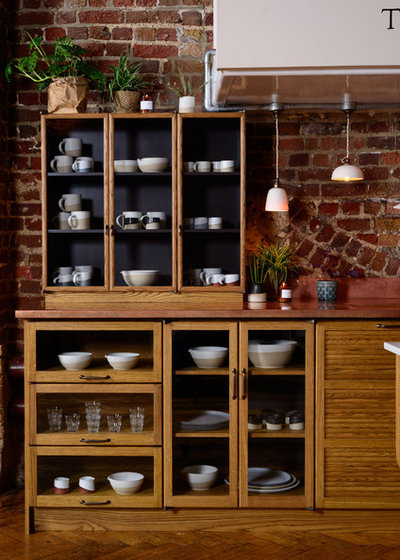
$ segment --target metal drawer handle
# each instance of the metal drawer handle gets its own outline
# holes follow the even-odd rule
[[[103,502],[87,502],[84,500],[80,500],[80,504],[82,505],[89,506],[98,506],[109,505],[111,502],[111,500],[107,500]]]
[[[232,369],[233,379],[233,389],[232,398],[234,401],[237,397],[237,372],[235,368]]]
[[[90,443],[107,443],[111,442],[111,439],[109,438],[100,440],[94,439],[88,439],[82,438],[81,437],[80,442],[89,444]]]
[[[102,376],[89,376],[81,375],[80,374],[79,379],[88,380],[98,380],[111,379],[111,377],[110,375]]]
[[[245,368],[243,368],[241,372],[243,377],[242,382],[243,382],[242,389],[242,399],[246,399],[247,396],[246,391],[246,387],[247,387],[246,383],[247,377],[247,373]]]
[[[400,328],[400,325],[396,324],[398,325],[391,325],[377,324],[376,327],[379,328]]]

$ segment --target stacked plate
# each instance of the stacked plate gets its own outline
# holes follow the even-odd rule
[[[179,428],[185,431],[197,431],[220,430],[228,427],[229,423],[229,414],[224,412],[211,410],[201,410],[179,417]]]
[[[285,471],[267,468],[248,468],[248,492],[269,493],[274,493],[287,491],[293,489],[299,485],[300,481],[293,475]],[[229,480],[225,478],[225,483],[229,485]]]

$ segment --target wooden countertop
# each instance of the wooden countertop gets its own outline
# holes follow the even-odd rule
[[[281,304],[274,302],[268,302],[266,306],[261,309],[249,309],[246,304],[242,309],[153,309],[90,309],[18,309],[15,316],[19,319],[168,319],[276,319],[282,320],[287,319],[400,319],[400,299],[380,299],[356,299],[351,302],[339,302],[335,304],[324,304],[314,300],[302,302],[294,301],[290,304]]]

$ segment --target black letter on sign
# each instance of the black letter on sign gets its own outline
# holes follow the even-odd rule
[[[393,12],[400,12],[400,8],[394,8],[390,9],[383,9],[382,8],[381,13],[385,12],[389,12],[390,13],[389,20],[389,26],[387,29],[389,30],[394,29],[393,24]]]

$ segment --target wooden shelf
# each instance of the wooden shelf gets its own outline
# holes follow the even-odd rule
[[[152,426],[145,429],[141,432],[132,432],[129,426],[129,420],[126,413],[123,419],[124,425],[119,433],[109,432],[107,425],[101,427],[99,432],[95,433],[89,433],[86,428],[84,415],[81,413],[81,425],[85,427],[77,432],[67,432],[65,428],[59,432],[53,432],[47,431],[36,434],[35,441],[35,445],[44,445],[48,446],[55,445],[77,446],[86,447],[96,445],[94,446],[110,447],[124,445],[134,446],[135,445],[154,445],[154,432]],[[80,441],[81,439],[90,440],[94,440],[94,443],[90,444]],[[109,438],[111,442],[100,442],[96,443],[96,440],[104,440]]]
[[[182,369],[173,371],[173,374],[178,375],[229,375],[230,372],[229,369],[221,367],[222,368],[212,368],[208,369],[204,368],[205,369],[194,366],[189,367]]]
[[[229,438],[229,430],[227,429],[225,430],[216,430],[200,431],[188,432],[180,431],[176,431],[174,435],[178,438]]]
[[[240,234],[240,229],[232,228],[234,229],[210,229],[206,228],[208,229],[183,229],[184,234]]]
[[[218,178],[222,176],[223,177],[239,177],[240,175],[240,171],[228,172],[202,172],[195,171],[191,172],[184,172],[183,175],[185,177],[203,177],[201,176],[208,177],[216,177]]]
[[[87,177],[103,177],[105,173],[101,172],[96,172],[72,172],[66,173],[52,172],[48,172],[47,175],[49,177],[82,177],[86,176]]]
[[[300,365],[295,365],[287,367],[281,368],[271,369],[267,368],[249,367],[247,372],[251,375],[277,376],[294,375],[305,375],[305,368],[304,364],[298,364]]]
[[[150,367],[152,364],[151,360],[140,359],[141,366],[127,370],[117,370],[111,367],[107,362],[103,363],[98,360],[92,362],[93,365],[81,370],[74,371],[65,369],[62,365],[56,365],[45,370],[39,369],[35,373],[43,375],[47,373],[58,373],[62,374],[65,373],[77,375],[77,376],[82,375],[92,376],[99,375],[99,376],[108,374],[112,375],[113,373],[120,372],[127,374],[138,373],[144,374],[153,372],[152,368]]]
[[[132,230],[120,230],[114,229],[115,234],[118,235],[157,235],[157,234],[161,235],[170,234],[172,233],[172,229],[148,229],[140,228],[142,229]]]
[[[173,496],[179,496],[191,498],[209,498],[219,496],[227,496],[229,493],[229,486],[223,482],[217,484],[208,490],[198,491],[193,490],[189,487],[185,485],[180,481],[177,481],[174,485],[174,489]],[[210,503],[211,507],[212,507],[212,502]]]
[[[115,177],[128,176],[133,176],[142,177],[146,176],[161,177],[169,177],[173,176],[171,171],[161,172],[146,172],[138,171],[136,172],[114,172]]]
[[[88,234],[100,234],[104,235],[104,230],[102,229],[70,229],[66,230],[54,229],[48,229],[47,232],[49,234],[65,234],[69,235]]]
[[[305,430],[292,430],[286,425],[282,430],[272,431],[274,430],[269,430],[265,428],[256,430],[248,430],[248,436],[250,439],[267,438],[287,438],[292,439],[290,438],[299,439],[297,438],[304,439],[305,437]]]

